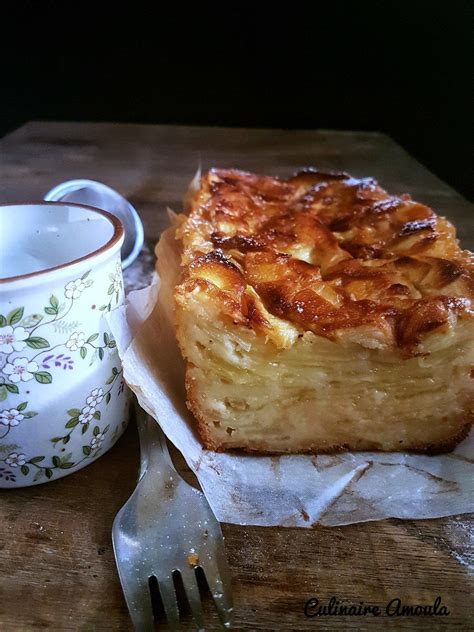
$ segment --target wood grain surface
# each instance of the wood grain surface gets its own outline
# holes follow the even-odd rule
[[[299,529],[243,527],[223,524],[233,581],[235,608],[235,630],[359,630],[387,628],[401,630],[473,629],[474,522],[471,516],[464,515],[435,520],[415,521],[390,520],[332,528]],[[471,205],[420,165],[390,139],[377,133],[232,129],[112,124],[31,122],[0,141],[0,203],[39,200],[52,185],[71,178],[93,178],[118,189],[136,205],[145,224],[146,246],[139,260],[125,273],[128,288],[146,285],[153,265],[152,247],[166,223],[166,205],[179,209],[182,195],[197,166],[229,166],[282,175],[306,165],[347,170],[358,176],[373,175],[392,193],[408,192],[456,222],[464,246],[474,249],[474,216]],[[95,463],[74,475],[41,486],[0,492],[0,631],[55,629],[60,631],[131,630],[117,575],[111,545],[111,527],[114,516],[134,488],[138,470],[138,443],[133,423],[114,448]],[[332,616],[305,618],[304,603],[313,596],[325,604],[332,596],[356,605],[362,602],[383,607],[398,596],[404,604],[432,604],[438,595],[449,610],[449,616],[359,617]],[[205,600],[206,630],[220,629],[211,601]],[[187,615],[182,629],[194,629]]]

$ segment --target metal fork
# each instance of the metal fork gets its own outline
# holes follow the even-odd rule
[[[164,435],[156,421],[148,415],[140,415],[137,420],[141,451],[141,465],[139,481],[133,494],[117,514],[113,524],[112,535],[115,557],[122,587],[133,624],[137,631],[154,630],[154,623],[149,579],[156,578],[163,606],[170,629],[176,629],[179,625],[179,613],[173,577],[179,572],[194,621],[198,629],[204,629],[201,601],[196,575],[197,567],[203,571],[223,625],[230,628],[232,608],[230,577],[220,525],[211,510],[202,492],[196,489],[184,481],[173,466]]]

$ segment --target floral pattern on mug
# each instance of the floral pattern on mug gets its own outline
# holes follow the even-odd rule
[[[106,432],[98,432],[91,440],[90,445],[91,449],[96,449],[101,447],[103,442],[104,442]]]
[[[3,439],[9,432],[13,428],[19,425],[22,421],[30,419],[36,416],[38,413],[31,410],[26,410],[29,402],[25,401],[18,404],[16,408],[13,408],[0,410],[0,439]]]
[[[17,409],[11,409],[5,410],[0,411],[0,423],[1,425],[13,427],[17,425],[24,419],[24,415]]]
[[[48,369],[52,367],[46,363],[54,359],[54,367],[74,369],[73,359],[66,357],[64,353],[44,355],[53,350],[63,347],[71,352],[79,352],[80,358],[85,359],[89,348],[94,352],[91,357],[90,366],[96,359],[104,360],[106,349],[114,350],[116,346],[115,340],[106,332],[103,333],[103,344],[93,344],[99,337],[99,333],[93,333],[86,338],[84,331],[72,331],[63,343],[52,346],[47,339],[37,334],[38,330],[48,325],[64,322],[64,318],[71,310],[75,302],[85,290],[93,285],[94,281],[89,278],[90,270],[80,278],[65,285],[64,294],[70,303],[60,304],[58,298],[53,294],[49,297],[49,302],[43,309],[44,315],[54,317],[49,320],[37,313],[24,318],[24,307],[15,308],[6,316],[0,314],[0,342],[1,346],[0,357],[0,401],[4,400],[8,393],[19,394],[17,384],[35,379],[39,384],[50,384],[54,377]],[[32,356],[13,357],[15,352],[27,350],[25,349],[38,351]],[[118,269],[116,265],[115,277]],[[38,360],[42,363],[41,369]]]
[[[119,305],[118,304],[120,293],[123,289],[122,272],[120,263],[117,263],[115,267],[115,272],[108,275],[111,282],[108,288],[107,294],[111,297],[108,303],[103,305],[99,308],[101,311],[105,311],[110,312],[112,308],[112,302],[115,297],[115,306]]]
[[[66,343],[67,348],[72,351],[76,351],[82,347],[83,347],[86,341],[85,332],[73,332]]]
[[[21,358],[16,358],[11,362],[7,362],[2,371],[13,383],[17,383],[21,381],[25,382],[34,378],[39,368],[37,363],[33,361],[29,361],[28,357],[19,357]]]
[[[9,354],[15,351],[21,351],[27,346],[25,341],[29,335],[24,327],[17,327],[15,328],[9,325],[0,328],[0,352]]]
[[[102,388],[95,388],[87,398],[86,400],[86,404],[95,407],[102,402],[104,396],[104,392]]]
[[[65,287],[64,294],[66,298],[71,299],[75,299],[79,298],[81,294],[86,287],[85,283],[83,278],[69,282]]]
[[[23,454],[15,452],[11,452],[5,460],[6,465],[7,465],[14,468],[24,465],[26,462],[26,456]]]
[[[28,313],[25,306],[15,307],[0,317],[0,486],[19,484],[25,476],[30,484],[64,475],[66,470],[79,468],[89,460],[94,459],[113,444],[126,425],[122,417],[125,407],[120,366],[115,341],[108,331],[87,331],[87,322],[106,323],[100,317],[88,318],[84,310],[87,292],[96,282],[88,270],[81,277],[65,282],[62,290],[50,294],[40,310]],[[31,450],[32,442],[24,443],[24,424],[34,423],[37,415],[40,423],[46,423],[39,401],[50,401],[37,394],[47,385],[54,385],[56,378],[61,389],[67,384],[65,374],[73,376],[73,383],[87,374],[88,368],[97,362],[99,366],[90,375],[101,375],[102,383],[89,386],[74,407],[64,411],[62,426],[66,432],[50,438],[40,453]],[[123,294],[120,263],[118,259],[108,277],[111,282],[105,289],[111,309],[120,304]],[[93,299],[90,303],[91,317],[96,307]],[[79,300],[82,306],[78,311],[74,306]],[[71,451],[63,454],[68,443]],[[112,363],[111,372],[103,374]],[[4,441],[8,434],[9,443]]]

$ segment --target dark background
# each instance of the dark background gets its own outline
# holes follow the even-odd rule
[[[473,1],[417,2],[362,2],[208,3],[197,5],[155,3],[155,11],[149,11],[150,3],[106,4],[17,1],[1,9],[1,75],[0,136],[30,119],[87,120],[263,127],[376,130],[388,133],[442,178],[470,198],[474,198],[472,150],[473,132],[473,41],[474,5]]]

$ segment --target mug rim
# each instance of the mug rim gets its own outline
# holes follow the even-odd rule
[[[36,202],[26,202],[0,203],[0,209],[7,207],[46,206],[54,206],[67,207],[71,206],[81,208],[92,212],[101,215],[111,223],[113,228],[113,234],[107,242],[93,251],[73,260],[54,266],[23,274],[6,277],[0,277],[0,286],[37,277],[43,277],[49,273],[69,268],[93,258],[107,251],[120,244],[124,237],[124,229],[120,220],[110,212],[99,209],[90,205],[72,202],[52,201],[40,201]]]

